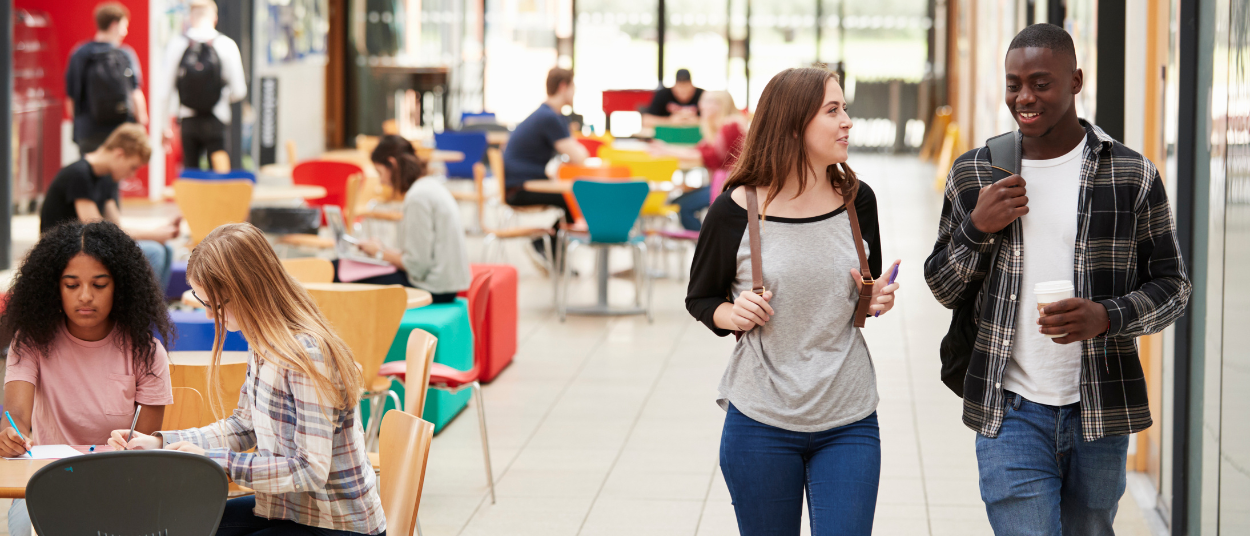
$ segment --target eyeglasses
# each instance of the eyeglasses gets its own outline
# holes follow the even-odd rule
[[[191,290],[192,296],[198,301],[207,309],[213,309],[213,307],[209,306],[203,298],[199,297],[197,293],[193,290]],[[222,304],[228,303],[229,301],[228,299]]]

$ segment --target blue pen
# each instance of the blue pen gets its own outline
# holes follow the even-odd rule
[[[23,441],[26,441],[26,438],[22,435],[20,431],[14,422],[8,410],[5,411],[5,416],[8,421],[12,427]],[[28,449],[27,454],[33,456],[33,455]]]
[[[899,264],[894,266],[894,269],[888,282],[886,286],[893,284],[895,281],[899,271],[900,262]],[[879,311],[874,314],[874,318],[879,317],[881,311]]]

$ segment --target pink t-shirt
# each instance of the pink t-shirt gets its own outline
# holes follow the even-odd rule
[[[109,336],[99,341],[90,342],[75,338],[62,327],[50,348],[48,357],[19,355],[11,348],[6,368],[5,385],[20,380],[36,386],[32,416],[33,442],[39,444],[102,445],[106,443],[112,430],[129,428],[132,421],[136,402],[144,405],[168,405],[173,403],[167,354],[163,346],[157,341],[151,373],[136,377],[130,355],[122,350],[117,343],[118,332],[114,330]]]

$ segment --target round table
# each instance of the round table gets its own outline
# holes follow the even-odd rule
[[[253,185],[252,202],[268,202],[310,199],[317,199],[326,196],[327,192],[324,187],[308,185],[291,185],[287,186],[265,185]],[[165,189],[165,199],[175,199],[175,194],[172,186]]]
[[[413,309],[427,306],[432,303],[432,295],[427,291],[420,289],[409,287],[404,287],[407,294],[407,309]],[[307,288],[323,289],[344,288],[360,288],[376,286],[372,285],[356,283],[307,283],[303,285]],[[194,296],[191,290],[188,290],[183,293],[181,301],[185,305],[199,309],[204,309],[203,305]],[[193,352],[173,352],[171,355],[171,362],[173,353],[195,353]]]
[[[42,460],[6,460],[0,460],[0,498],[9,499],[24,499],[27,485],[31,477],[42,468],[57,460],[46,459]],[[248,493],[252,491],[231,481],[228,489],[231,494]],[[95,445],[95,453],[112,452],[113,447],[106,445]],[[90,455],[90,445],[73,445],[72,447],[86,455]]]

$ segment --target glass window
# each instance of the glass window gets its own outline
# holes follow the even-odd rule
[[[815,0],[771,0],[751,2],[750,10],[750,41],[749,60],[750,77],[748,106],[754,109],[768,81],[779,72],[788,68],[809,66],[816,61],[815,16]]]
[[[690,70],[695,85],[708,90],[722,90],[727,87],[729,46],[726,36],[728,12],[728,0],[667,0],[665,4],[667,23],[665,33],[664,58],[664,86],[671,86],[675,81],[676,70],[684,68]]]
[[[484,94],[486,111],[494,112],[499,123],[513,125],[525,119],[546,98],[545,87],[546,75],[549,69],[556,66],[557,56],[556,26],[557,0],[486,0],[486,52]]]
[[[596,132],[603,132],[606,120],[602,110],[602,91],[614,89],[655,89],[658,85],[657,0],[579,0],[576,4],[574,59],[576,94],[574,100],[574,110],[585,117],[585,125],[594,128]],[[614,115],[613,133],[619,135],[629,135],[641,126],[641,117],[634,112],[617,112],[621,120]]]

